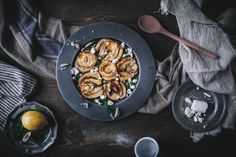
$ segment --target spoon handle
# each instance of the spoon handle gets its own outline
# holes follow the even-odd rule
[[[166,30],[162,31],[161,33],[171,38],[192,48],[199,52],[200,52],[205,55],[209,57],[210,58],[214,59],[218,58],[218,55],[213,53],[213,52],[207,50],[201,47],[200,47],[193,43],[174,34]]]

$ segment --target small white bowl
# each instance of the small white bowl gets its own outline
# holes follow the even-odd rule
[[[136,157],[157,157],[157,156],[159,152],[159,146],[155,139],[154,139],[150,137],[144,137],[140,139],[136,142],[134,150],[135,152]]]

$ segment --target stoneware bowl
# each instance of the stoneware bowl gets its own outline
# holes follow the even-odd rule
[[[124,118],[130,115],[139,109],[145,102],[149,96],[151,92],[154,85],[156,68],[155,61],[151,51],[149,47],[145,41],[136,32],[129,28],[123,25],[117,23],[109,22],[100,22],[88,25],[82,28],[70,37],[66,42],[60,52],[57,62],[57,67],[56,71],[57,77],[57,83],[60,91],[65,100],[71,108],[80,114],[86,117],[94,120],[105,121],[112,121],[111,117],[107,114],[103,106],[100,106],[90,101],[82,96],[79,91],[76,87],[72,78],[71,71],[70,71],[73,66],[75,58],[82,47],[89,42],[95,39],[104,38],[110,38],[125,43],[128,47],[132,48],[137,60],[139,67],[139,79],[135,90],[132,95],[127,98],[120,101],[113,105],[113,108],[119,107],[120,111],[120,116],[116,120]],[[70,42],[76,42],[78,46],[71,46]],[[61,71],[60,65],[69,65],[62,70]],[[89,107],[86,107],[82,104],[85,104]]]

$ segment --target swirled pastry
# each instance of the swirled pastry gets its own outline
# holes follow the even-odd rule
[[[103,95],[103,88],[100,74],[97,72],[90,72],[88,73],[87,73],[81,76],[78,82],[79,84],[80,90],[82,95],[85,97],[90,99],[98,97],[102,95]]]
[[[99,68],[99,72],[104,80],[111,80],[116,78],[117,70],[117,69],[116,65],[109,61],[105,61],[103,62],[102,62]]]
[[[108,39],[102,39],[97,43],[96,48],[96,49],[99,53],[99,56],[105,59],[103,60],[106,61],[111,61],[116,60],[116,62],[122,57],[123,53],[123,47],[120,45],[115,41]]]
[[[130,78],[135,77],[133,76],[137,75],[138,71],[138,66],[135,60],[131,57],[128,57],[121,59],[117,64],[118,71],[120,76],[120,80],[123,81],[128,80]]]
[[[126,87],[124,83],[120,81],[115,80],[111,80],[111,81],[106,83],[105,85],[104,83],[104,94],[110,99],[114,101],[116,100],[123,99],[126,95]]]
[[[97,61],[97,59],[96,55],[91,53],[90,51],[86,50],[82,52],[81,52],[77,55],[75,63],[75,67],[76,67],[82,72],[86,72],[92,69],[92,67],[93,69]]]

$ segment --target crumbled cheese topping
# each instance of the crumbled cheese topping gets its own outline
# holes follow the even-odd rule
[[[79,70],[75,67],[74,66],[71,70],[71,74],[74,75],[75,75],[79,74]]]
[[[131,85],[130,87],[131,89],[135,89],[135,85]]]
[[[122,56],[123,58],[129,55],[127,54],[123,54]]]
[[[80,46],[78,42],[76,41],[72,41],[67,45],[71,45],[71,46],[76,48],[80,48]]]
[[[99,103],[99,99],[95,99],[95,103]]]
[[[98,71],[98,68],[96,67],[92,69],[91,68],[90,72],[93,73]]]
[[[193,102],[191,106],[191,110],[195,111],[196,112],[205,113],[208,107],[208,106],[207,102],[203,101],[195,100],[193,100]]]
[[[89,104],[87,103],[81,103],[82,106],[85,106],[85,108],[89,108]]]
[[[129,95],[132,94],[132,90],[130,89],[128,89],[127,92]]]
[[[208,106],[207,102],[198,100],[195,100],[191,101],[191,99],[187,97],[185,98],[185,102],[186,102],[192,105],[189,107],[187,106],[184,111],[184,115],[185,114],[187,118],[192,118],[193,116],[193,121],[196,122],[198,122],[203,123],[204,119],[204,117],[207,115],[203,113],[207,112],[206,111],[208,107]]]
[[[121,44],[122,49],[123,48],[125,48],[125,43],[123,41]]]
[[[194,116],[195,112],[193,111],[188,107],[186,107],[184,112],[187,117],[190,118]]]
[[[104,97],[106,96],[102,95],[100,97],[102,100],[106,98]]]
[[[132,81],[130,77],[128,80],[129,83]]]
[[[137,83],[137,81],[139,80],[135,79],[131,82],[136,83]]]
[[[132,48],[127,48],[127,53],[132,53]]]
[[[92,54],[96,53],[96,50],[93,46],[90,51]]]
[[[114,104],[114,102],[110,100],[108,100],[108,105],[110,106]]]
[[[192,103],[191,99],[188,97],[186,97],[185,99],[185,103],[186,102],[190,104]]]

